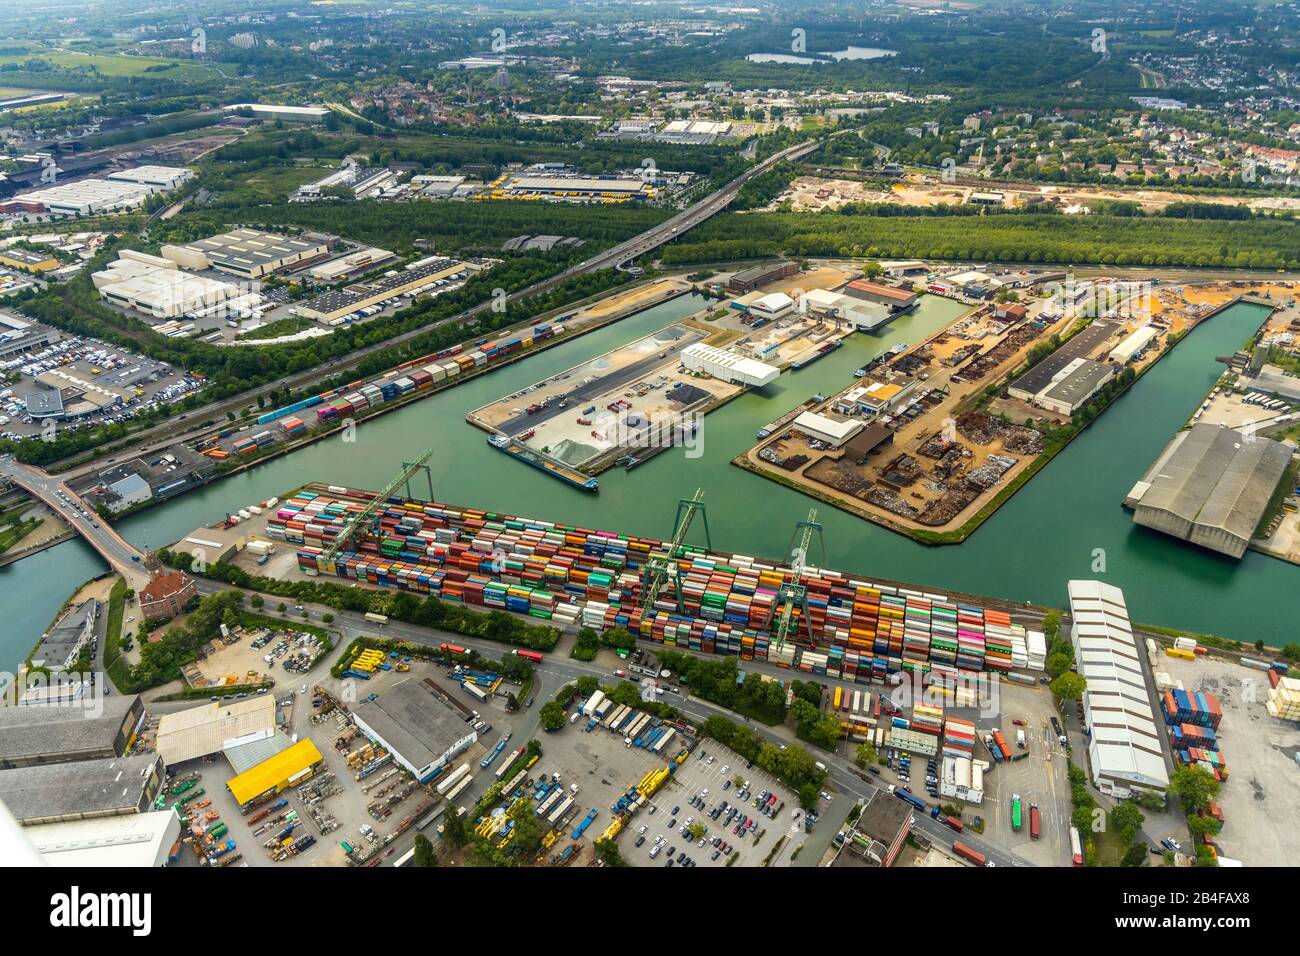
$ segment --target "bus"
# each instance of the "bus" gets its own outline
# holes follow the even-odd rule
[[[536,664],[541,664],[543,661],[543,654],[533,651],[515,649],[512,653]]]
[[[1084,862],[1082,851],[1080,836],[1076,827],[1070,826],[1070,843],[1072,859],[1072,865],[1076,867],[1083,866]]]
[[[990,864],[985,855],[979,853],[960,841],[954,841],[952,847],[955,854],[973,864],[977,866],[989,866]]]
[[[388,616],[371,612],[367,612],[364,616],[366,620],[379,625],[386,625],[388,621]]]
[[[1022,807],[1020,794],[1012,794],[1011,803],[1011,822],[1014,831],[1019,832],[1022,826]]]

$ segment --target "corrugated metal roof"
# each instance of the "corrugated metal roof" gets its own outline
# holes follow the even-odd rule
[[[324,758],[310,740],[302,740],[230,780],[227,785],[235,798],[241,805],[270,790],[281,786]]]

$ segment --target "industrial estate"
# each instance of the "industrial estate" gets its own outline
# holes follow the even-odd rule
[[[1084,26],[1029,30],[1002,9],[901,4],[811,15],[781,1],[748,8],[602,6],[600,13],[492,10],[292,2],[261,13],[209,2],[154,29],[68,1],[76,37],[23,11],[0,16],[16,38],[0,97],[0,565],[0,845],[17,864],[58,868],[924,868],[974,882],[1034,868],[1065,871],[1283,867],[1299,861],[1300,649],[1286,608],[1300,578],[1300,269],[1294,255],[1300,137],[1288,55],[1250,17],[1152,8],[1097,50]],[[1042,65],[991,85],[1010,50]],[[1103,6],[1046,4],[1083,25]]]

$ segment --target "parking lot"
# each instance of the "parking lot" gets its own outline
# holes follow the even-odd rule
[[[202,386],[202,382],[166,364],[116,348],[96,340],[77,337],[64,337],[42,349],[10,357],[0,362],[0,374],[22,376],[16,384],[0,389],[0,437],[17,438],[40,434],[43,420],[33,419],[27,412],[26,395],[48,389],[35,380],[42,374],[55,371],[120,396],[121,402],[98,412],[57,420],[60,431],[128,421],[157,404],[174,402]],[[21,318],[33,330],[41,330],[40,324]]]
[[[747,768],[744,758],[711,740],[702,741],[650,803],[658,807],[653,815],[647,815],[649,805],[635,817],[619,843],[623,859],[635,866],[667,866],[670,857],[675,867],[682,856],[700,866],[758,866],[766,860],[771,865],[787,865],[805,840],[804,815],[796,797],[774,778],[756,766]],[[703,832],[695,840],[682,833],[684,827],[689,832],[693,825],[703,826]],[[771,817],[760,812],[759,802],[770,807]],[[725,803],[726,809],[713,816]],[[740,831],[746,821],[753,823]]]
[[[1265,708],[1270,686],[1266,673],[1213,657],[1186,661],[1162,655],[1156,668],[1183,682],[1185,690],[1216,694],[1223,712],[1218,734],[1220,751],[1229,768],[1229,778],[1221,787],[1217,801],[1225,817],[1224,827],[1216,840],[1223,854],[1248,866],[1290,866],[1300,857],[1300,834],[1295,826],[1283,824],[1300,818],[1300,771],[1295,758],[1300,749],[1300,730],[1296,724],[1272,718]]]

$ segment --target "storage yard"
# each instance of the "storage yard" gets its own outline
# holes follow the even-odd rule
[[[1291,716],[1282,720],[1269,711],[1270,700],[1278,699],[1273,681],[1283,682],[1265,671],[1219,658],[1194,653],[1190,658],[1163,654],[1155,667],[1188,693],[1212,696],[1221,716],[1210,732],[1218,749],[1213,752],[1231,771],[1221,785],[1217,802],[1225,822],[1221,831],[1214,839],[1221,855],[1249,866],[1288,866],[1300,855],[1300,833],[1279,821],[1295,820],[1300,813],[1300,708],[1300,689],[1290,690],[1291,710],[1277,710]],[[1157,686],[1164,681],[1157,675]]]

